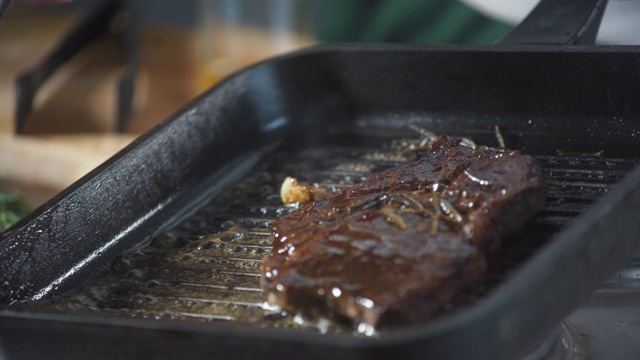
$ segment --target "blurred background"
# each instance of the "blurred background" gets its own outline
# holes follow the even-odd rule
[[[72,183],[110,157],[133,140],[228,75],[266,58],[318,43],[363,42],[490,44],[499,40],[537,4],[536,0],[124,0],[13,0],[0,19],[0,230]],[[614,0],[608,5],[598,41],[611,44],[638,44],[640,40],[640,1]],[[1,10],[9,2],[0,0]]]

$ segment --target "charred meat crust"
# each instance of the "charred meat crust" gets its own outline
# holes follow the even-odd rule
[[[543,206],[546,191],[544,180],[534,158],[517,152],[485,147],[470,148],[455,140],[439,139],[431,147],[428,154],[417,161],[372,175],[360,183],[330,194],[326,199],[297,210],[272,224],[274,247],[272,254],[265,257],[262,264],[262,283],[269,296],[269,301],[285,310],[332,318],[347,318],[355,324],[363,323],[376,327],[425,321],[442,308],[452,297],[482,277],[486,270],[486,255],[496,250],[504,236],[517,230]]]

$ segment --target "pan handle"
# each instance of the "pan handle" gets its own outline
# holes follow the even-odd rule
[[[537,44],[560,45],[593,45],[595,41],[607,0],[542,0],[522,22],[501,40],[499,44]]]

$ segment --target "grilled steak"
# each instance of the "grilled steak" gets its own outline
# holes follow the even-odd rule
[[[284,310],[334,318],[338,317],[374,327],[424,321],[439,310],[459,292],[480,279],[487,268],[486,255],[496,249],[501,238],[523,226],[524,222],[542,207],[545,197],[545,185],[540,169],[533,158],[518,152],[483,147],[471,148],[456,140],[438,139],[430,147],[427,155],[417,161],[372,175],[359,184],[331,193],[324,201],[316,201],[274,222],[272,228],[274,247],[272,254],[264,258],[262,263],[263,285],[269,294],[269,301]]]

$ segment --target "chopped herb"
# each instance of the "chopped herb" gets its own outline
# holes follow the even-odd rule
[[[604,154],[604,150],[602,150],[594,152],[578,152],[568,151],[559,149],[555,149],[559,156],[581,157],[599,157],[603,155]]]
[[[506,144],[504,138],[498,125],[495,125],[494,129],[495,131],[495,135],[499,144],[499,147],[502,149],[506,149]]]

